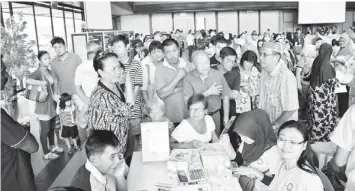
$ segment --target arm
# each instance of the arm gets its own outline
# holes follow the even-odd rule
[[[282,113],[275,121],[272,125],[275,126],[276,130],[277,129],[284,123],[290,119],[295,112],[297,112],[297,108],[296,110],[288,111],[283,111]]]
[[[223,122],[224,124],[228,123],[229,119],[229,112],[230,102],[228,94],[227,96],[224,96],[223,99],[223,112],[224,110],[223,118]]]
[[[146,65],[143,64],[142,66],[143,80],[143,84],[141,88],[142,95],[143,101],[143,102],[147,104],[149,99],[148,95],[148,91],[147,91],[149,83],[149,75],[148,68],[146,68],[150,66]]]
[[[171,136],[170,137],[170,148],[173,149],[193,149],[194,147],[193,143],[192,142],[184,143],[180,143],[175,139]]]
[[[184,78],[183,83],[183,92],[185,104],[187,104],[188,100],[193,94],[194,92],[193,93],[193,88],[192,86],[190,82],[189,84],[188,78]]]
[[[126,90],[125,94],[126,92],[126,103],[129,104],[134,105],[135,103],[134,94],[132,86],[132,82],[131,81],[129,72],[128,72],[126,77],[126,81],[125,86]]]
[[[89,97],[86,96],[83,90],[81,85],[76,85],[75,88],[76,86],[76,91],[81,100],[83,100],[85,104],[88,104],[89,102]]]
[[[302,79],[301,74],[302,68],[298,67],[297,67],[296,71],[296,75],[297,85],[298,90],[302,92],[301,77]]]
[[[167,84],[162,87],[157,87],[157,92],[160,98],[163,99],[164,99],[169,96],[173,94],[176,86],[179,82],[186,74],[186,71],[183,69],[179,69],[178,73],[177,74],[173,80],[171,82]],[[160,75],[156,75],[155,80],[156,83],[159,83],[160,78],[158,76]],[[158,74],[158,71],[155,72]]]
[[[218,142],[219,140],[219,139],[215,131],[213,131],[212,134],[212,143]]]
[[[17,148],[29,153],[33,153],[37,152],[39,147],[38,143],[33,135],[29,132],[28,132],[24,139],[16,146],[13,147],[16,148]]]

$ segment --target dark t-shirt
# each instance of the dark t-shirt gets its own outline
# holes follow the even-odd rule
[[[19,144],[29,133],[24,127],[15,121],[12,117],[7,114],[5,110],[1,109],[1,182],[1,190],[6,191],[34,191],[37,189],[35,187],[33,170],[31,164],[30,158],[30,154],[22,150],[14,148],[13,147]]]
[[[211,67],[215,67],[221,63],[216,59],[216,53],[214,56],[210,58],[210,65]]]
[[[86,169],[85,164],[78,169],[71,183],[71,186],[77,188],[79,188],[85,191],[91,191],[90,178],[90,172]]]

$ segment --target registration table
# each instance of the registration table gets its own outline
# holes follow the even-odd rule
[[[167,167],[167,162],[142,162],[142,152],[135,152],[133,155],[127,180],[128,186],[128,191],[159,191],[163,189],[157,189],[156,185],[160,183],[174,185],[178,181],[170,176]],[[214,174],[212,173],[207,173],[208,180],[211,190],[207,191],[242,191],[237,179],[232,176],[226,176],[217,173],[219,176],[209,176],[208,174]],[[165,189],[170,190],[171,189]]]

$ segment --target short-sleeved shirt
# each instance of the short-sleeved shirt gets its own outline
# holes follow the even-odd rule
[[[203,134],[198,133],[193,127],[187,120],[183,120],[176,128],[172,133],[171,136],[180,143],[187,143],[193,141],[200,141],[205,143],[209,143],[212,139],[212,134],[214,130],[215,132],[215,124],[212,117],[208,115],[205,116],[206,126],[206,132]]]
[[[96,88],[98,80],[99,80],[98,75],[93,66],[93,61],[91,60],[86,60],[84,63],[79,65],[76,70],[75,75],[75,86],[81,86],[84,92],[87,97],[90,97],[92,92]]]
[[[284,111],[290,111],[297,110],[299,107],[298,99],[297,84],[296,79],[292,72],[282,63],[278,63],[276,67],[270,74],[263,70],[261,74],[260,81],[260,90],[259,108],[264,110],[267,112],[271,122],[272,123],[276,121]],[[298,112],[296,112],[287,120],[298,120]]]
[[[303,170],[297,166],[291,169],[287,170],[286,169],[285,162],[283,162],[279,164],[277,173],[276,173],[274,178],[269,186],[270,191],[286,191],[290,190],[295,191],[324,191],[323,184],[319,176],[315,174],[312,174]]]
[[[350,191],[355,190],[355,105],[352,105],[347,111],[339,122],[337,127],[334,130],[330,138],[333,143],[350,153],[349,157],[347,161],[346,171],[345,172],[347,176],[347,180],[346,187],[345,191]]]
[[[66,56],[63,61],[61,58],[57,57],[53,59],[52,60],[50,66],[51,64],[51,69],[57,78],[59,82],[59,88],[60,94],[65,93],[72,95],[76,93],[74,79],[75,81],[75,73],[77,69],[77,68],[82,62],[81,58],[76,54],[74,53],[67,53],[67,56]]]
[[[231,71],[228,71],[223,74],[227,82],[227,83],[231,90],[235,90],[239,91],[240,90],[241,78],[239,67],[233,67]],[[231,99],[230,102],[230,109],[229,114],[233,116],[236,115],[236,103],[235,99]],[[219,65],[212,68],[218,70],[219,67],[221,67],[221,65]]]
[[[223,75],[218,71],[212,68],[209,71],[208,76],[207,78],[203,80],[197,70],[194,70],[190,72],[185,76],[184,81],[184,96],[186,100],[193,95],[196,94],[202,93],[209,89],[209,87],[213,85],[214,83],[217,85],[222,85],[223,87],[223,91],[222,89],[221,95],[212,95],[207,97],[208,105],[208,111],[210,112],[214,112],[220,109],[222,104],[221,97],[228,96],[230,92],[230,89]]]
[[[26,129],[14,120],[11,116],[7,114],[5,110],[1,109],[1,190],[8,191],[36,191],[33,170],[31,164],[30,158],[30,154],[22,150],[14,148],[22,142],[29,133]]]
[[[125,63],[123,63],[126,75],[129,70],[131,79],[132,86],[133,90],[135,86],[139,86],[142,87],[143,83],[143,73],[142,68],[139,62],[135,60],[130,59]],[[139,91],[136,97],[136,98],[132,115],[129,116],[130,119],[133,119],[142,117],[142,112],[141,107],[142,109],[142,103],[141,98],[142,100],[141,92]]]
[[[180,123],[181,121],[189,116],[188,110],[184,100],[183,93],[182,91],[178,91],[173,94],[163,99],[165,106],[165,116],[166,116],[174,123]],[[168,84],[176,77],[178,70],[173,67],[165,60],[164,59],[163,65],[156,68],[155,83],[155,88],[157,91],[164,87],[164,86]],[[179,63],[179,68],[185,68],[188,70],[186,71],[190,71],[194,68],[191,63],[186,63],[181,57]],[[179,88],[183,89],[183,80],[180,80],[174,89]]]

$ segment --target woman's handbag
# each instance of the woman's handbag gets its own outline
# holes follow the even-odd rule
[[[25,92],[24,98],[25,97],[27,99],[38,102],[43,102],[47,99],[48,95],[48,93],[47,86],[37,85],[27,85]],[[44,81],[44,77],[42,73],[42,75]]]

